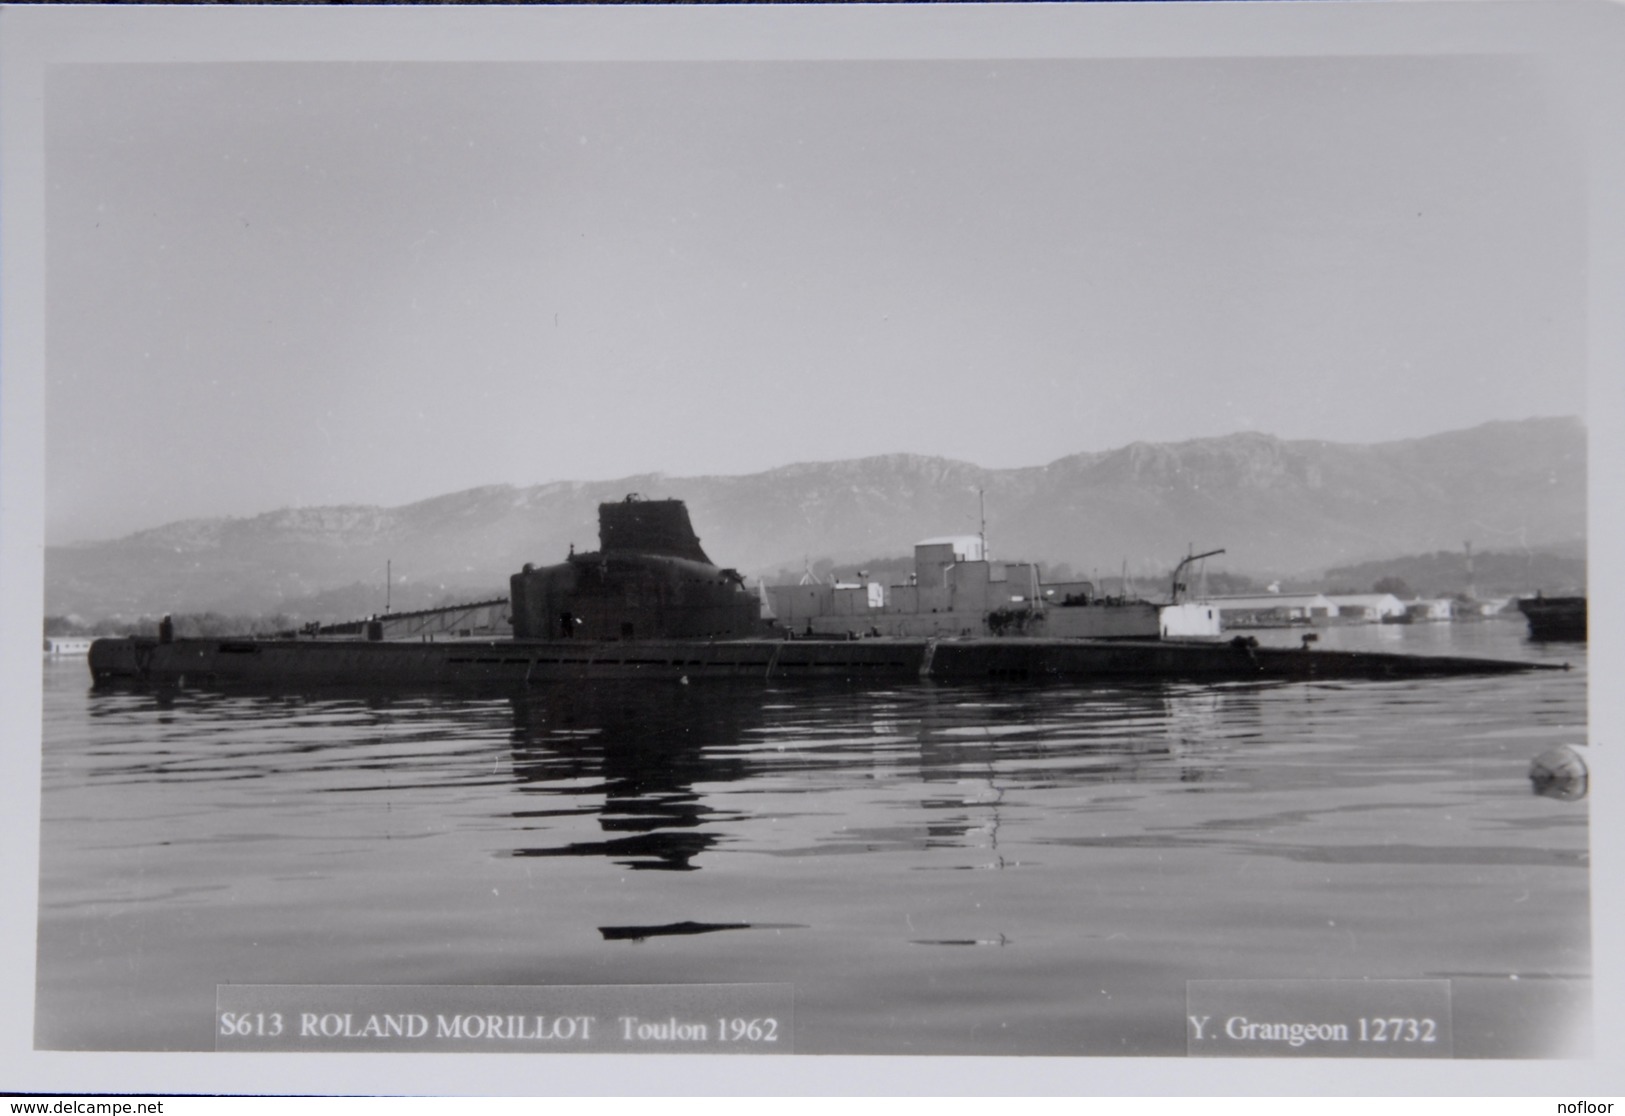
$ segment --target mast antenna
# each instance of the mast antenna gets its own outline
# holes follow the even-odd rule
[[[991,561],[991,557],[988,551],[986,533],[985,506],[985,494],[983,488],[978,488],[979,506],[979,535],[982,561]]]

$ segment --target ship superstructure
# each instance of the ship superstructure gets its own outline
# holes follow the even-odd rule
[[[509,580],[513,638],[527,640],[728,639],[764,634],[759,595],[746,589],[737,570],[718,568],[704,552],[681,500],[643,500],[633,495],[620,502],[603,504],[599,507],[600,551],[570,554],[564,563],[541,568],[528,565]]]
[[[1199,602],[1160,604],[1130,597],[1102,596],[1089,581],[1044,582],[1035,563],[992,561],[987,555],[984,535],[931,537],[915,544],[915,569],[904,584],[887,586],[868,581],[819,583],[806,578],[800,584],[767,587],[774,616],[792,633],[819,635],[871,635],[925,637],[978,636],[1039,636],[1053,638],[1156,639],[1178,637],[1217,637],[1220,631],[1217,611]]]

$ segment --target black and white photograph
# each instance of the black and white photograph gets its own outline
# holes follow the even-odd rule
[[[902,1059],[918,1082],[1040,1067],[1058,1083],[1110,1066],[1132,1092],[1191,1073],[1196,1090],[1512,1090],[1558,1067],[1583,1089],[1602,1081],[1614,1038],[1604,860],[1610,600],[1619,376],[1619,154],[1598,152],[1620,28],[1598,7],[1464,4],[437,9],[56,12],[8,10],[7,353],[3,390],[9,803],[20,1017],[5,1022],[30,1075],[115,1053],[189,1083],[242,1070],[253,1091],[433,1090],[406,1056],[504,1054],[493,1085],[470,1069],[447,1090],[535,1090],[551,1065],[615,1092],[656,1055],[689,1055],[704,1080],[751,1081],[761,1055],[808,1083],[820,1058]]]

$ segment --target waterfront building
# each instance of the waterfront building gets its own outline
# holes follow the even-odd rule
[[[1344,622],[1365,623],[1391,622],[1403,619],[1407,614],[1407,605],[1392,593],[1344,594],[1333,595],[1329,598],[1337,605],[1339,618]]]
[[[1266,594],[1214,596],[1205,602],[1218,611],[1224,627],[1270,627],[1321,624],[1337,619],[1341,613],[1338,603],[1323,594],[1264,593]]]

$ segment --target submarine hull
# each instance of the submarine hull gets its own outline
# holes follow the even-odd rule
[[[998,679],[1063,680],[1301,680],[1355,678],[1390,679],[1557,669],[1549,665],[1503,660],[1295,649],[1177,641],[1075,640],[991,638],[946,640],[883,638],[848,641],[791,640],[499,641],[398,642],[186,639],[165,643],[143,638],[99,639],[90,647],[89,664],[94,682],[210,687],[354,686],[393,689],[441,686],[527,684],[560,680],[750,678],[778,680],[799,679],[983,681]]]

